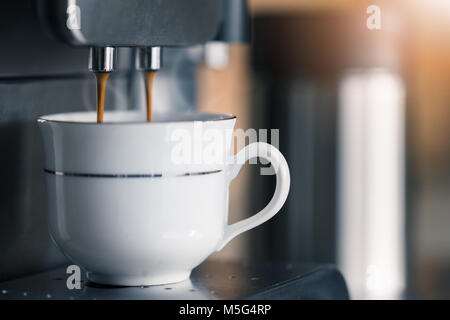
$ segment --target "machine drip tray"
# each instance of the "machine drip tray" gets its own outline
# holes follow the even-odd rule
[[[81,289],[68,290],[66,283],[68,275],[65,268],[58,269],[5,282],[0,283],[0,299],[28,299],[87,300],[135,300],[172,299],[194,300],[201,299],[306,299],[350,299],[344,279],[340,273],[334,266],[325,265],[271,262],[255,264],[232,262],[206,261],[193,271],[190,279],[179,283],[155,286],[131,287],[107,287],[88,282],[82,275]]]

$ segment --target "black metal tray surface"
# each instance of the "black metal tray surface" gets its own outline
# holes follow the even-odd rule
[[[66,268],[62,268],[5,282],[0,283],[0,299],[30,299],[45,300],[49,299],[68,300],[115,300],[180,299],[184,300],[227,299],[348,299],[349,295],[344,279],[338,270],[333,265],[325,265],[271,262],[256,263],[207,261],[194,269],[189,280],[172,284],[153,286],[131,287],[107,287],[88,282],[82,271],[81,289],[75,289],[69,290],[66,282],[69,276],[66,272]]]

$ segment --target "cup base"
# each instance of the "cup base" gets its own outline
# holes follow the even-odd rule
[[[159,276],[118,276],[104,275],[93,273],[87,272],[87,278],[88,280],[97,284],[112,286],[141,286],[160,285],[174,283],[183,281],[187,280],[190,276],[191,271],[185,272],[174,274]]]

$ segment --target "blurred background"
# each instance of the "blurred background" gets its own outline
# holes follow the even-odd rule
[[[165,67],[156,77],[154,102],[156,110],[193,110],[232,113],[238,116],[237,128],[279,129],[279,147],[287,159],[291,172],[291,192],[282,212],[264,225],[233,240],[222,252],[214,254],[210,259],[228,260],[310,262],[337,264],[345,276],[352,298],[450,299],[450,99],[450,3],[445,0],[336,0],[249,0],[252,19],[252,39],[250,44],[223,46],[214,43],[194,48],[165,50]],[[87,70],[87,50],[67,47],[41,33],[33,12],[32,0],[21,0],[7,3],[0,14],[0,37],[3,49],[0,53],[0,146],[4,171],[0,171],[0,282],[68,263],[51,242],[46,231],[46,207],[42,167],[43,161],[42,146],[35,120],[41,114],[95,109],[95,79]],[[270,176],[260,176],[258,166],[248,166],[231,185],[230,223],[247,217],[264,207],[273,191],[274,179]],[[141,75],[133,69],[133,54],[130,49],[120,49],[119,70],[112,75],[107,90],[106,109],[144,108],[144,93]],[[371,4],[380,8],[380,29],[368,30],[367,21],[372,15]]]

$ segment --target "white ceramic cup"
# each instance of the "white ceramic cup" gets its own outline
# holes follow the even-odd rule
[[[49,212],[49,231],[53,240],[66,256],[86,270],[88,279],[101,284],[130,286],[164,284],[181,281],[189,278],[191,271],[212,253],[221,249],[234,237],[265,222],[278,212],[287,198],[290,182],[288,165],[278,149],[268,144],[260,142],[248,145],[235,156],[230,155],[235,116],[198,113],[155,115],[155,122],[145,123],[145,114],[129,111],[105,113],[103,124],[97,124],[95,112],[68,113],[43,116],[38,120],[43,138],[45,151],[45,167]],[[265,208],[251,217],[231,225],[227,225],[229,185],[246,161],[260,156],[271,162],[276,174],[276,189],[273,197]]]

